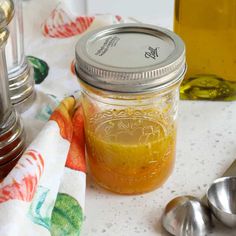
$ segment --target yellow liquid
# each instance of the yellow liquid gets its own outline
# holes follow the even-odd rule
[[[211,74],[223,79],[231,81],[236,81],[236,0],[176,0],[175,5],[175,9],[174,30],[184,41],[186,45],[186,52],[188,68],[186,78],[194,77],[200,74]]]
[[[97,129],[86,129],[86,142],[88,159],[90,171],[96,182],[103,187],[115,192],[125,194],[135,194],[150,191],[160,186],[168,177],[173,169],[175,157],[175,125],[169,125],[163,120],[154,120],[147,118],[128,117],[124,116],[117,119],[105,120],[93,125]]]

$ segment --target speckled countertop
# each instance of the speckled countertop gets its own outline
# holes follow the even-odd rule
[[[168,201],[177,196],[185,194],[192,195],[199,197],[204,195],[208,186],[215,178],[220,177],[227,168],[236,157],[236,102],[219,102],[181,101],[179,108],[179,125],[177,141],[177,152],[175,169],[173,173],[166,183],[160,188],[155,191],[146,194],[133,196],[123,196],[113,194],[102,189],[97,186],[88,178],[86,197],[86,217],[82,231],[81,236],[149,236],[168,235],[161,226],[161,217],[164,208]],[[235,231],[219,227],[214,232],[213,236],[236,236],[236,229]]]
[[[177,152],[175,169],[173,173],[166,183],[160,188],[155,191],[146,194],[133,196],[125,196],[113,194],[98,187],[88,177],[86,194],[85,221],[82,229],[81,236],[159,236],[157,235],[167,236],[168,234],[162,229],[160,221],[163,210],[168,201],[179,195],[187,194],[199,197],[204,195],[208,186],[215,178],[220,177],[227,168],[236,157],[236,102],[205,102],[181,101],[179,108],[179,125],[177,141]],[[29,55],[35,55],[42,56],[35,46],[40,32],[36,31],[35,34],[28,34],[32,27],[31,20],[25,22],[26,35],[31,37],[26,38],[26,50]],[[158,22],[150,21],[146,22],[160,25],[172,29],[172,15],[167,15],[166,20],[162,19]],[[221,228],[214,232],[214,236],[236,236],[236,231]],[[33,16],[27,15],[26,19],[34,19],[35,12],[31,12],[29,8],[24,11]],[[54,48],[56,44],[52,41]],[[35,40],[31,39],[35,35]]]

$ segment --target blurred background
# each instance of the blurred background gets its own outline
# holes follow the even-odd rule
[[[42,20],[49,15],[52,9],[56,8],[56,6],[61,4],[66,6],[67,9],[76,16],[81,15],[109,14],[115,15],[119,15],[125,17],[131,17],[136,19],[145,23],[150,23],[173,29],[174,0],[123,0],[59,0],[41,0],[37,7],[37,12],[31,11],[32,7],[39,0],[25,0],[27,4],[25,11],[27,11],[27,15],[31,15],[33,18],[38,17],[36,18],[42,17]]]
[[[146,23],[153,23],[161,25],[165,27],[172,28],[173,24],[172,20],[174,11],[174,0],[127,0],[118,0],[120,1],[114,0],[83,0],[87,3],[86,10],[88,14],[107,14],[105,13],[118,14],[124,16],[134,17],[135,18]]]

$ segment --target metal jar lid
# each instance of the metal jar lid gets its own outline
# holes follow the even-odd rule
[[[108,91],[127,93],[140,93],[154,91],[167,88],[180,82],[186,69],[185,62],[185,47],[183,41],[174,33],[166,29],[144,24],[118,24],[93,31],[81,37],[76,46],[76,72],[79,78],[84,82],[96,88]]]

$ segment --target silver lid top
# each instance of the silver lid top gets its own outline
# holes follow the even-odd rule
[[[179,82],[185,70],[185,47],[183,41],[174,33],[166,29],[144,24],[120,24],[103,28],[89,33],[83,36],[78,42],[76,46],[76,70],[79,78],[88,84],[99,89],[117,92],[139,93],[168,87]]]

